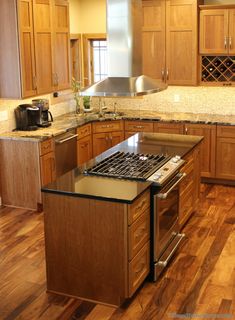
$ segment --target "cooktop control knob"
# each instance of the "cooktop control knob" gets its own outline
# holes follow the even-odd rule
[[[175,156],[171,159],[173,161],[171,162],[177,163],[181,158],[181,157],[177,155]]]
[[[153,179],[156,181],[160,179],[162,177],[162,173],[160,172],[158,173],[157,173],[153,175]]]

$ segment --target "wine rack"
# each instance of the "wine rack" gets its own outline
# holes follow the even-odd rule
[[[201,59],[201,82],[206,84],[207,82],[208,84],[212,82],[217,83],[224,83],[225,86],[228,82],[231,86],[231,82],[235,82],[235,56],[202,56]]]

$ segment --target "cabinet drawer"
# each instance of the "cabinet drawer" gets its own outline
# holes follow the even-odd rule
[[[149,240],[129,264],[129,296],[130,298],[139,286],[144,280],[148,274],[150,270],[150,245]]]
[[[150,207],[150,192],[151,191],[147,190],[137,199],[130,205],[129,204],[128,217],[128,223],[129,225],[137,219],[146,209]]]
[[[102,133],[106,132],[119,131],[123,130],[123,122],[121,121],[106,121],[102,122],[99,122],[93,123],[93,133]]]
[[[80,139],[86,136],[91,134],[91,124],[87,124],[83,126],[78,128],[77,130],[78,138],[79,139]]]
[[[149,240],[150,236],[150,208],[148,208],[129,228],[128,232],[129,236],[129,260],[133,259],[133,258],[148,240]]]
[[[141,121],[125,121],[125,131],[138,132],[153,132],[153,122],[145,121],[147,122]]]
[[[229,137],[233,138],[234,137],[235,139],[235,126],[217,126],[217,137]]]
[[[48,153],[54,151],[54,141],[53,139],[49,139],[40,143],[40,155],[43,155]]]

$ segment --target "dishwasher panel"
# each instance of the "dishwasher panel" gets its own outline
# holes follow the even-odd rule
[[[58,177],[71,170],[77,167],[77,135],[75,129],[60,135],[55,138],[55,147],[56,167],[56,176]]]

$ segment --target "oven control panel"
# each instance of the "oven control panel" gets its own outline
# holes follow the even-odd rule
[[[182,165],[183,165],[185,161],[181,159],[181,157],[177,155],[173,157],[155,172],[149,177],[148,177],[147,181],[150,181],[155,183],[160,186],[170,177],[175,174]]]

